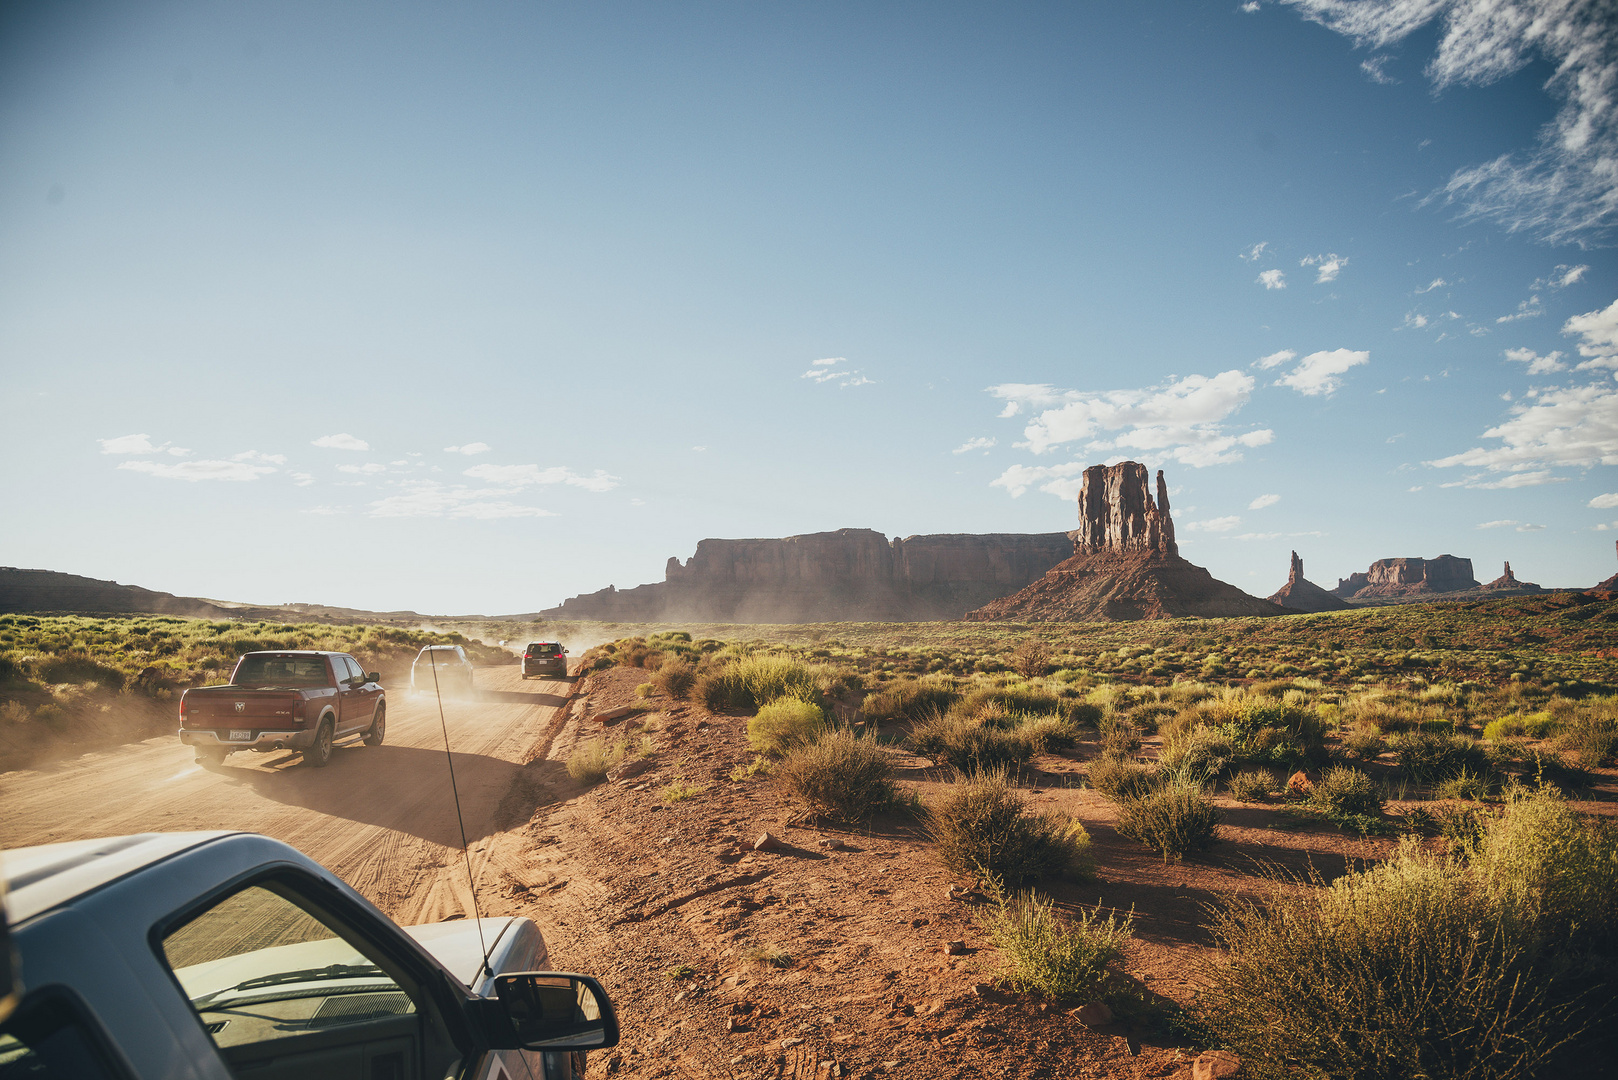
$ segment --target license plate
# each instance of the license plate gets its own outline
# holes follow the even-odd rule
[[[253,732],[249,730],[230,730],[226,739],[233,742],[248,742],[253,740]]]

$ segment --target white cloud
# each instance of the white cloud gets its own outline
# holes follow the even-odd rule
[[[143,433],[98,440],[102,448],[101,453],[111,455],[138,454],[151,454],[160,452],[167,446],[154,446],[150,441],[149,436]]]
[[[1512,473],[1498,479],[1490,480],[1488,473],[1476,473],[1457,481],[1440,484],[1441,489],[1464,488],[1482,490],[1507,490],[1567,482],[1565,478],[1557,477],[1548,470],[1535,470],[1522,472]]]
[[[1604,309],[1599,309],[1569,318],[1564,325],[1563,334],[1581,336],[1584,340],[1578,347],[1579,354],[1588,358],[1578,366],[1580,370],[1599,369],[1618,369],[1618,299]]]
[[[1015,445],[1040,455],[1069,442],[1082,442],[1084,451],[1093,458],[1111,453],[1145,451],[1164,453],[1178,462],[1197,467],[1240,460],[1240,448],[1265,445],[1274,439],[1270,429],[1230,434],[1223,425],[1250,398],[1255,379],[1233,369],[1212,377],[1192,375],[1167,384],[1139,389],[1092,392],[1067,390],[1057,391],[1044,384],[1005,384],[989,388],[991,395],[1037,408],[1050,405],[1029,420],[1024,430],[1026,441]]]
[[[1429,321],[1425,315],[1413,312],[1407,314],[1404,319],[1404,328],[1411,329],[1423,329],[1428,325]]]
[[[1587,504],[1587,508],[1600,509],[1610,509],[1618,506],[1618,493],[1607,493],[1592,498]]]
[[[295,472],[287,474],[295,485],[302,487],[309,486],[315,483],[315,478],[311,474],[303,472]]]
[[[1227,536],[1222,536],[1218,539],[1232,541],[1258,541],[1288,538],[1320,537],[1325,536],[1325,531],[1314,531],[1284,532],[1267,532],[1263,533],[1251,532]]]
[[[1066,500],[1076,499],[1082,486],[1082,473],[1087,466],[1084,462],[1075,461],[1053,466],[1031,466],[1018,464],[1008,468],[989,485],[1006,488],[1013,498],[1020,497],[1029,488],[1037,485],[1040,490]]]
[[[563,484],[598,493],[612,490],[620,485],[621,479],[598,469],[588,476],[577,473],[567,467],[557,466],[542,468],[536,464],[514,465],[500,465],[486,464],[472,467],[464,471],[464,475],[504,488],[518,488],[534,485]]]
[[[842,363],[846,363],[846,358],[839,357],[827,358],[818,359],[812,362],[812,367],[819,367],[830,366]]]
[[[1242,3],[1239,8],[1243,13],[1252,14],[1256,13],[1262,8],[1258,0],[1246,0],[1246,2]]]
[[[1289,362],[1296,358],[1297,354],[1294,350],[1284,349],[1259,358],[1254,362],[1254,366],[1267,370]]]
[[[137,460],[122,462],[117,469],[138,472],[160,478],[195,482],[208,480],[234,482],[252,481],[277,471],[275,467],[242,461],[200,460],[169,463]]]
[[[1308,396],[1315,396],[1334,393],[1342,386],[1340,376],[1351,368],[1368,363],[1369,352],[1344,349],[1328,351],[1320,351],[1306,355],[1294,370],[1278,380],[1276,385],[1288,386]]]
[[[1256,282],[1271,290],[1285,288],[1284,272],[1279,269],[1270,269],[1260,273]]]
[[[1255,261],[1261,257],[1269,246],[1268,242],[1259,242],[1245,252],[1241,253],[1239,257],[1246,261]]]
[[[512,518],[552,517],[554,513],[545,509],[513,503],[504,497],[504,493],[424,480],[407,483],[405,492],[369,503],[371,518],[441,517],[457,519],[490,520]]]
[[[338,471],[346,474],[365,475],[376,475],[386,471],[386,466],[378,463],[367,463],[359,465],[344,464],[337,467]]]
[[[690,449],[695,452],[707,452],[708,447],[704,445],[694,445]]]
[[[1443,24],[1437,50],[1424,71],[1436,89],[1492,84],[1541,57],[1553,73],[1544,88],[1561,103],[1557,116],[1541,132],[1536,147],[1457,171],[1431,198],[1460,207],[1462,217],[1494,220],[1510,232],[1525,231],[1551,243],[1588,243],[1610,234],[1618,208],[1618,114],[1613,97],[1618,81],[1618,34],[1613,34],[1611,6],[1598,0],[1282,0],[1311,20],[1352,38],[1357,46],[1380,51],[1399,44],[1421,27],[1441,17]]]
[[[843,388],[871,385],[874,381],[867,377],[859,369],[842,369],[834,366],[846,362],[846,358],[834,357],[814,361],[810,369],[802,374],[801,378],[809,379],[818,383],[828,383]]]
[[[1531,291],[1556,290],[1570,286],[1581,280],[1589,269],[1588,265],[1570,266],[1566,264],[1558,264],[1550,275],[1535,280],[1529,287]]]
[[[1522,522],[1514,519],[1501,519],[1478,524],[1476,528],[1480,530],[1487,530],[1501,528],[1512,528],[1518,532],[1528,532],[1543,531],[1546,527],[1542,525]]]
[[[1498,324],[1502,324],[1540,316],[1545,313],[1539,297],[1536,293],[1525,301],[1520,302],[1516,313],[1499,317],[1494,321]]]
[[[368,451],[370,448],[368,443],[354,436],[344,433],[323,436],[312,441],[312,445],[323,448],[358,451]]]
[[[1258,510],[1266,508],[1275,504],[1281,501],[1281,496],[1277,494],[1265,494],[1257,497],[1251,501],[1248,507],[1251,510]]]
[[[450,453],[455,453],[470,456],[489,452],[493,448],[484,442],[475,442],[466,445],[445,447],[443,452]]]
[[[1451,283],[1440,277],[1435,279],[1425,287],[1415,290],[1415,295],[1420,295],[1431,291],[1437,288],[1446,286]]]
[[[301,509],[299,513],[317,516],[333,516],[346,515],[350,511],[346,508],[323,505]]]
[[[1300,266],[1317,266],[1316,284],[1327,283],[1335,281],[1349,260],[1334,253],[1304,257],[1300,262]]]
[[[1387,54],[1375,54],[1362,61],[1360,67],[1374,82],[1385,85],[1395,84],[1399,81],[1384,70],[1386,64],[1394,58]]]
[[[286,455],[276,454],[268,454],[250,450],[233,456],[233,461],[273,465],[282,465],[286,463]]]
[[[1618,389],[1607,383],[1587,386],[1530,390],[1526,399],[1511,405],[1512,418],[1484,432],[1483,438],[1501,440],[1501,446],[1486,449],[1479,447],[1430,462],[1435,467],[1467,466],[1512,475],[1486,483],[1457,482],[1470,487],[1517,487],[1555,481],[1546,470],[1557,466],[1587,468],[1597,465],[1618,465]],[[1523,478],[1531,476],[1542,478],[1532,481]]]
[[[1240,525],[1241,517],[1233,515],[1198,521],[1184,523],[1181,527],[1182,531],[1197,532],[1230,532]]]
[[[1566,365],[1559,361],[1563,354],[1559,351],[1554,351],[1544,356],[1539,356],[1534,350],[1526,348],[1515,348],[1506,350],[1504,354],[1507,359],[1528,365],[1527,372],[1530,376],[1566,370]]]
[[[955,454],[962,454],[977,450],[986,450],[996,445],[998,441],[992,437],[974,437],[952,451]]]

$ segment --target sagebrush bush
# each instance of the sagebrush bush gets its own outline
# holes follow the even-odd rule
[[[1014,890],[1029,880],[1064,876],[1083,877],[1090,873],[1089,836],[1081,824],[1063,815],[1049,812],[1031,813],[1003,770],[963,776],[926,807],[926,831],[935,844],[938,857],[946,868],[961,873],[983,875],[995,881],[1000,888]]]
[[[622,742],[610,742],[602,736],[577,744],[567,760],[566,771],[575,780],[590,786],[604,781],[609,773],[625,756],[626,748]]]
[[[1509,899],[1493,897],[1466,864],[1423,853],[1415,840],[1407,840],[1395,857],[1366,871],[1348,873],[1329,887],[1305,889],[1280,881],[1260,900],[1230,896],[1216,913],[1212,928],[1225,956],[1207,966],[1199,1017],[1258,1080],[1311,1076],[1503,1080],[1539,1075],[1588,1020],[1587,1013],[1567,1007],[1579,988],[1560,985],[1557,973],[1569,970],[1551,961],[1529,914]]]
[[[755,752],[779,757],[820,737],[827,727],[825,716],[819,706],[807,701],[784,696],[761,707],[756,715],[748,720],[747,729],[749,745]]]
[[[1254,803],[1262,801],[1277,785],[1276,776],[1267,770],[1253,769],[1236,773],[1229,779],[1228,784],[1231,796],[1242,803]]]
[[[78,683],[93,683],[110,690],[120,690],[126,685],[126,677],[123,672],[80,653],[65,653],[44,659],[37,664],[38,673],[42,681],[53,684]],[[257,648],[258,643],[248,643]]]
[[[1019,992],[1041,994],[1056,1000],[1088,1002],[1107,998],[1108,965],[1121,956],[1132,935],[1132,916],[1119,917],[1115,910],[1102,920],[1100,913],[1079,909],[1076,918],[1065,918],[1057,913],[1053,901],[1025,893],[991,906],[981,920],[990,943],[1001,953],[996,975],[1003,984]]]
[[[908,739],[909,745],[919,753],[936,759],[963,773],[973,773],[1021,765],[1030,759],[1035,747],[1029,736],[1016,729],[1009,730],[966,717],[947,715],[936,715],[915,725]]]
[[[860,709],[867,719],[878,721],[919,721],[933,715],[947,712],[960,696],[949,687],[911,680],[902,680],[866,697]]]
[[[1087,781],[1092,788],[1115,802],[1143,795],[1159,786],[1163,780],[1163,775],[1157,767],[1136,762],[1124,757],[1105,755],[1089,762],[1087,766]]]
[[[1598,768],[1612,762],[1618,755],[1618,716],[1614,716],[1609,704],[1604,708],[1580,712],[1566,722],[1557,740],[1558,749],[1574,754],[1585,768]],[[1604,705],[1613,699],[1605,699]]]
[[[1009,729],[1026,739],[1035,752],[1044,752],[1056,749],[1073,747],[1078,741],[1079,731],[1073,723],[1056,715],[1027,715],[1013,718]]]
[[[1141,737],[1140,730],[1128,720],[1119,718],[1115,715],[1104,716],[1098,726],[1103,754],[1127,756],[1138,753],[1141,746]]]
[[[1162,854],[1165,862],[1183,857],[1188,852],[1204,849],[1217,841],[1217,827],[1222,816],[1199,782],[1185,777],[1179,777],[1156,789],[1139,796],[1125,797],[1119,801],[1118,832]]]
[[[891,805],[896,793],[890,756],[873,737],[856,735],[847,729],[838,729],[821,735],[812,741],[790,750],[771,772],[808,804],[813,811],[826,817],[849,823],[858,822]]]
[[[1474,854],[1472,864],[1488,893],[1528,912],[1539,929],[1558,948],[1611,950],[1618,942],[1618,828],[1608,821],[1582,821],[1553,790],[1541,789],[1512,797],[1502,817],[1491,825]]]
[[[1369,732],[1352,732],[1341,739],[1341,747],[1348,756],[1363,762],[1373,761],[1388,749],[1386,741],[1379,735]]]
[[[697,677],[696,668],[689,662],[682,658],[677,657],[664,661],[656,670],[651,680],[651,684],[675,700],[685,700],[690,693]]]
[[[775,656],[746,656],[733,659],[699,678],[692,690],[712,712],[727,709],[754,711],[780,699],[796,699],[820,706],[825,703],[819,687],[820,673],[811,666],[787,657]]]
[[[1337,766],[1326,770],[1315,784],[1308,801],[1328,814],[1376,816],[1382,812],[1384,801],[1381,785],[1365,773],[1351,767]]]
[[[1488,771],[1490,764],[1489,756],[1482,744],[1466,736],[1433,731],[1411,731],[1399,736],[1394,745],[1401,772],[1415,781],[1430,782],[1451,778],[1464,772],[1479,776]]]

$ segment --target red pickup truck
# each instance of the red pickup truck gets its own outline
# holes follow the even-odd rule
[[[358,733],[369,747],[382,744],[385,735],[386,701],[377,672],[365,673],[357,661],[346,653],[306,651],[248,652],[240,657],[228,685],[188,689],[182,696],[179,709],[181,743],[193,746],[199,764],[219,765],[234,750],[273,751],[287,749],[300,751],[305,765],[319,768],[329,763],[336,740]]]

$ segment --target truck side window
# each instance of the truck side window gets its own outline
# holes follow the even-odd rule
[[[79,1008],[59,991],[46,989],[24,1001],[17,1011],[0,1029],[0,1080],[118,1080],[127,1074],[115,1065],[103,1038],[82,1014]]]
[[[415,1004],[403,988],[372,958],[345,939],[330,916],[316,916],[275,890],[256,884],[236,892],[172,931],[162,941],[164,956],[210,1036],[232,1066],[258,1065],[257,1077],[327,1076],[334,1066],[353,1061],[356,1075],[395,1075],[369,1071],[364,1064],[380,1055],[398,1055],[402,1070],[415,1056]],[[299,1047],[282,1041],[300,1039]]]

